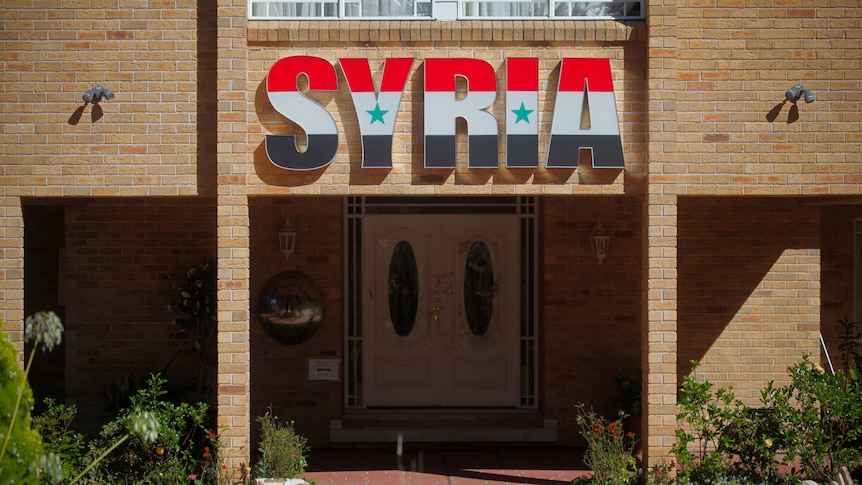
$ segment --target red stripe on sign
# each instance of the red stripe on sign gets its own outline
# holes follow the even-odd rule
[[[350,91],[354,93],[367,92],[374,92],[374,88],[368,60],[366,59],[338,59],[341,66],[348,84]]]
[[[507,91],[523,91],[538,92],[539,83],[538,74],[539,63],[537,58],[508,58],[506,68],[507,83],[506,86]]]
[[[496,77],[493,67],[486,61],[475,59],[458,58],[460,59],[426,59],[425,64],[425,92],[454,92],[456,88],[456,77],[460,76],[466,78],[469,91],[496,91]]]
[[[588,85],[588,90],[592,92],[614,92],[609,60],[600,58],[564,58],[561,65],[559,85],[559,91],[565,91],[584,92],[586,82]]]
[[[413,58],[386,58],[384,65],[384,71],[380,91],[383,92],[401,92],[403,91],[414,60]]]
[[[347,80],[350,91],[354,93],[369,92],[375,92],[368,59],[338,59]],[[414,58],[389,58],[384,61],[380,92],[403,92]]]
[[[267,75],[267,92],[297,92],[297,78],[299,74],[305,74],[308,79],[309,90],[337,90],[337,77],[334,67],[325,59],[309,56],[294,56],[281,59],[274,64]]]

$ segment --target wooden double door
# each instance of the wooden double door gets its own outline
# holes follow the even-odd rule
[[[516,407],[519,399],[519,310],[520,303],[518,219],[515,215],[387,214],[364,216],[362,233],[362,361],[363,402],[370,407]]]

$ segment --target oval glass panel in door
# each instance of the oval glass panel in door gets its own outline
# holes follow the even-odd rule
[[[491,255],[486,244],[480,240],[473,243],[467,255],[464,276],[464,300],[466,319],[471,332],[476,336],[482,336],[487,332],[490,325],[493,309],[494,287],[494,269],[492,264]]]
[[[388,275],[388,302],[390,318],[393,324],[393,328],[397,335],[404,337],[410,334],[415,324],[418,306],[418,274],[416,258],[412,247],[408,242],[400,241],[394,247],[390,261]]]

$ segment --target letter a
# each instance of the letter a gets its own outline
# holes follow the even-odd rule
[[[592,167],[597,168],[624,168],[624,160],[609,59],[567,58],[562,60],[558,90],[555,103],[547,162],[547,168],[577,168],[580,149],[590,149],[592,157]],[[584,118],[584,106],[589,106]],[[585,119],[589,119],[589,126],[585,126]]]

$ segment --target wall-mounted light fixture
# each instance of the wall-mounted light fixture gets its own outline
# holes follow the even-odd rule
[[[802,84],[797,84],[792,87],[786,91],[785,95],[787,100],[795,103],[800,97],[804,97],[805,103],[810,103],[815,101],[814,95],[808,90],[804,88]]]
[[[592,253],[598,260],[600,264],[607,254],[608,250],[610,237],[607,232],[602,226],[600,221],[593,229],[590,234],[590,241]]]
[[[290,255],[294,252],[295,247],[296,235],[295,227],[288,218],[287,218],[278,233],[279,247],[280,251],[285,255],[286,260],[288,260]]]
[[[100,85],[98,85],[86,91],[82,96],[83,100],[87,103],[97,104],[103,99],[110,101],[114,98],[114,94],[111,90],[104,88]]]

